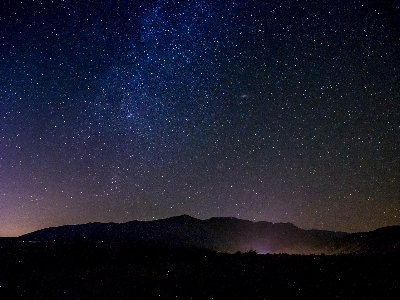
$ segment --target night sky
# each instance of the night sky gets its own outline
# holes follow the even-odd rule
[[[218,216],[230,216],[256,221],[291,222],[300,227],[353,232],[400,224],[400,4],[396,1],[323,1],[299,0],[263,1],[259,0],[215,1],[209,0],[89,1],[3,0],[0,4],[0,236],[15,236],[45,227],[92,222],[124,222],[132,220],[150,220],[185,214],[202,219]]]

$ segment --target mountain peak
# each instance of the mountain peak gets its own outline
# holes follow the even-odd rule
[[[197,219],[187,214],[183,214],[181,215],[169,217],[163,220],[182,220],[187,221],[200,220],[198,219]]]

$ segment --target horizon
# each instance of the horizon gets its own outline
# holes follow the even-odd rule
[[[10,236],[6,236],[0,235],[0,238],[9,238],[20,237],[26,234],[32,233],[40,230],[59,227],[93,224],[99,223],[100,224],[121,224],[138,221],[139,222],[150,222],[154,221],[165,220],[173,218],[185,217],[187,216],[194,219],[201,221],[206,221],[211,219],[220,218],[232,219],[244,221],[248,221],[254,223],[270,223],[274,225],[277,224],[290,224],[300,229],[307,230],[327,231],[332,232],[344,233],[348,234],[357,233],[369,232],[374,231],[381,228],[396,226],[400,226],[400,224],[378,227],[374,229],[366,231],[361,231],[347,232],[327,229],[307,228],[303,228],[291,222],[272,222],[265,220],[257,220],[259,221],[244,219],[239,217],[229,216],[213,216],[205,219],[194,217],[190,215],[186,214],[180,214],[182,215],[177,215],[165,217],[157,219],[145,220],[139,220],[135,219],[127,221],[119,222],[103,222],[95,221],[83,223],[68,224],[64,224],[47,227],[39,228],[32,231],[26,232],[19,235]]]

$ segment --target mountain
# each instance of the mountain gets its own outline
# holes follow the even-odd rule
[[[101,243],[113,245],[125,245],[167,247],[194,247],[208,249],[215,251],[232,253],[238,251],[244,252],[253,249],[260,253],[299,253],[303,254],[332,252],[335,240],[341,237],[346,233],[312,230],[303,230],[289,223],[254,222],[233,218],[213,218],[203,221],[187,215],[152,221],[133,221],[119,224],[115,223],[92,223],[80,225],[68,225],[43,229],[21,236],[19,240],[64,243],[84,242],[91,243]]]
[[[338,253],[344,254],[353,253],[400,253],[400,226],[390,226],[373,230],[375,231],[357,233],[349,234],[342,238],[340,241],[338,249]]]
[[[348,233],[317,230],[307,230],[301,229],[290,223],[254,222],[240,219],[216,217],[205,220],[200,220],[187,215],[183,215],[164,219],[149,221],[133,221],[125,223],[93,223],[78,225],[68,225],[43,229],[21,236],[19,240],[38,242],[77,243],[75,242],[100,243],[110,245],[121,245],[168,248],[179,247],[184,247],[200,248],[220,252],[234,253],[238,251],[246,252],[252,249],[260,253],[318,254],[324,253],[328,254],[378,252],[399,252],[400,226],[382,228],[370,233],[346,234]]]

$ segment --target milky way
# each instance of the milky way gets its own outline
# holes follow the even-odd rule
[[[177,1],[6,1],[0,3],[0,236],[12,236],[50,226],[91,222],[122,222],[135,219],[149,220],[184,214],[204,219],[214,216],[229,216],[258,221],[291,222],[300,227],[348,231],[363,231],[400,223],[400,26],[400,5],[388,0],[384,6],[375,1],[213,1],[209,0]]]

